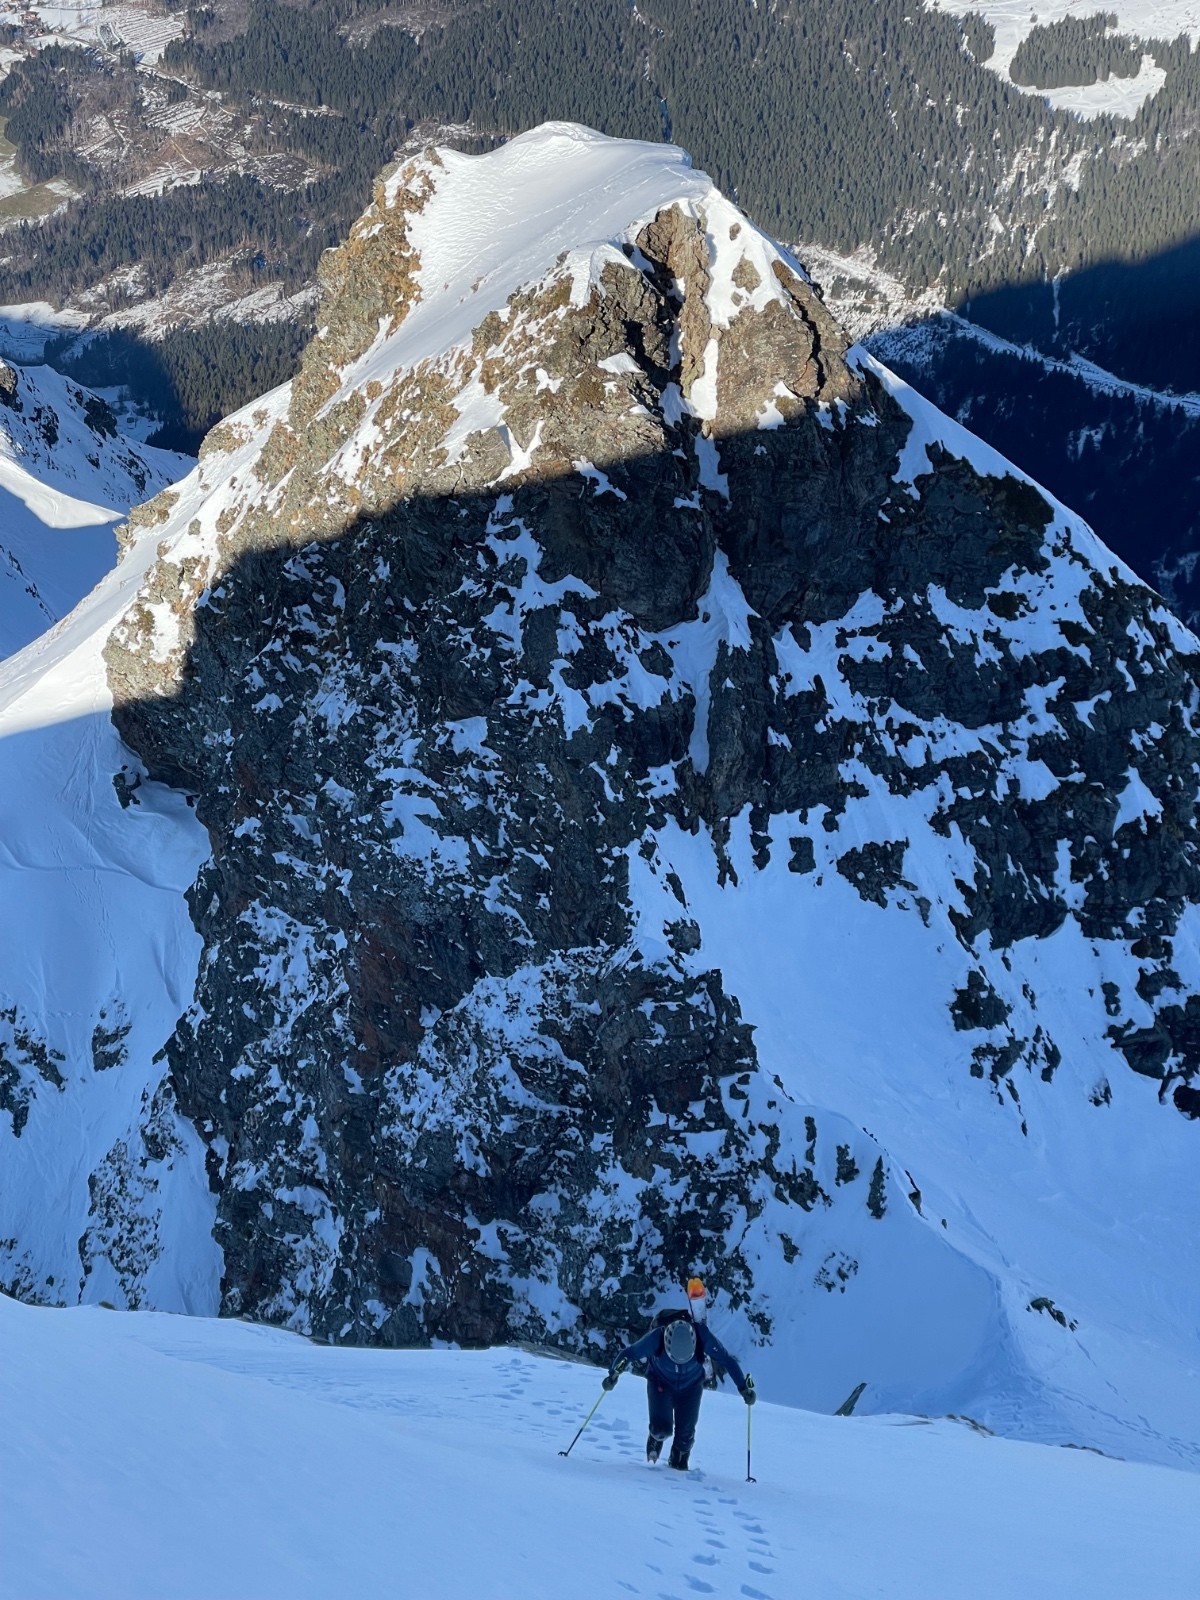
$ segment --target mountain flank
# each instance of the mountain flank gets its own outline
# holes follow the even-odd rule
[[[482,157],[432,149],[387,171],[346,245],[323,260],[324,303],[298,378],[210,434],[195,473],[130,519],[122,592],[98,638],[125,762],[109,774],[113,837],[184,808],[211,851],[186,890],[199,962],[170,969],[182,999],[124,1134],[98,1153],[88,1181],[89,1244],[78,1292],[143,1304],[181,1232],[163,1172],[204,1169],[223,1309],[346,1343],[533,1341],[600,1358],[643,1323],[673,1279],[701,1267],[775,1397],[830,1409],[869,1371],[880,1408],[969,1411],[995,1427],[1192,1462],[1200,1421],[1178,1398],[1195,1293],[1185,1268],[1196,1128],[1171,1102],[1197,1070],[1196,642],[1078,520],[845,339],[800,266],[674,151],[554,123]],[[24,994],[19,1025],[54,1049],[55,1017]],[[62,1050],[64,1095],[97,1072]]]

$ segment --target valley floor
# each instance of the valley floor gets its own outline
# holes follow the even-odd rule
[[[706,1396],[690,1475],[644,1466],[644,1386],[628,1376],[603,1404],[569,1459],[559,1458],[599,1391],[597,1370],[504,1348],[486,1352],[331,1350],[265,1327],[164,1315],[31,1308],[0,1297],[0,1407],[5,1433],[0,1597],[10,1600],[299,1600],[339,1596],[396,1600],[562,1600],[562,1596],[846,1600],[994,1600],[1055,1595],[1056,1600],[1182,1600],[1195,1594],[1194,1530],[1200,1523],[1200,1475],[983,1436],[961,1422],[894,1416],[839,1419],[763,1403],[754,1410],[754,1484],[745,1482],[746,1411],[736,1396]]]

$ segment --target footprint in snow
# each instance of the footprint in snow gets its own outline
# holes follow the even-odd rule
[[[716,1535],[721,1531],[735,1531],[745,1535],[740,1557],[747,1572],[766,1577],[774,1574],[774,1554],[762,1524],[753,1513],[739,1509],[737,1496],[701,1494],[694,1499],[693,1504],[703,1541],[710,1549],[726,1553],[726,1544]],[[747,1581],[737,1591],[743,1600],[772,1600],[771,1596]],[[704,1566],[715,1567],[721,1564],[718,1555],[693,1555],[693,1561]],[[721,1593],[733,1594],[732,1580],[721,1585]],[[732,1527],[725,1521],[732,1506],[735,1521]],[[696,1589],[698,1581],[688,1578],[689,1585]],[[733,1558],[736,1563],[740,1558],[735,1554]]]

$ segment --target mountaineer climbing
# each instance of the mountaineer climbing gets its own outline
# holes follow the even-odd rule
[[[748,1407],[756,1398],[753,1382],[706,1324],[706,1291],[700,1278],[691,1278],[687,1284],[688,1310],[660,1312],[648,1333],[620,1353],[602,1384],[606,1391],[614,1388],[622,1371],[635,1362],[646,1361],[649,1428],[646,1450],[648,1462],[657,1463],[663,1442],[674,1434],[667,1465],[678,1470],[687,1470],[697,1424],[706,1373],[706,1360],[722,1375],[728,1371]]]

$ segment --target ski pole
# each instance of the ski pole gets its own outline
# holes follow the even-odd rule
[[[746,1480],[749,1484],[758,1481],[751,1475],[751,1436],[752,1408],[747,1405],[747,1449]]]
[[[601,1394],[587,1415],[570,1445],[564,1450],[558,1452],[560,1456],[565,1457],[569,1455],[601,1403],[608,1390],[602,1388]]]

